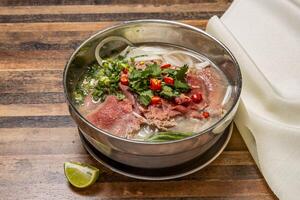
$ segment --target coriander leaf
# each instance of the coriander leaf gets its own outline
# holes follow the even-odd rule
[[[174,85],[175,89],[179,90],[180,91],[185,92],[189,90],[190,89],[188,84],[179,80],[175,80]]]
[[[152,99],[147,96],[139,96],[139,101],[142,105],[147,106],[150,104],[151,100]]]
[[[119,55],[118,55],[117,59],[120,60],[124,60],[125,58],[125,56]],[[127,51],[126,53],[128,53]],[[125,53],[125,55],[126,55],[126,54]]]
[[[174,92],[172,88],[168,86],[164,86],[163,85],[162,90],[160,93],[161,96],[167,99],[171,99],[177,96]]]
[[[149,87],[148,85],[150,84],[148,83],[149,81],[145,79],[139,79],[141,80],[131,81],[130,81],[129,85],[131,90],[136,92],[140,92],[148,89]]]
[[[152,77],[156,77],[160,75],[161,74],[161,70],[159,66],[156,64],[152,64],[148,66],[150,67],[149,68],[151,71],[151,75]]]
[[[151,65],[147,65],[147,66],[141,74],[142,76],[142,78],[155,77],[160,76],[161,72],[161,71],[160,67],[156,64],[149,64]]]
[[[147,106],[150,104],[151,100],[152,97],[154,96],[152,91],[150,90],[146,90],[148,91],[141,92],[139,96],[139,101],[142,105]]]
[[[130,57],[130,61],[133,62],[135,62],[135,58],[134,57]]]
[[[160,72],[163,74],[168,74],[174,76],[175,76],[176,72],[176,70],[174,69],[173,69],[168,68],[164,69]]]
[[[141,78],[147,78],[151,75],[152,71],[150,69],[146,68],[145,70],[141,72]]]
[[[98,100],[103,101],[105,100],[106,96],[106,95],[103,90],[94,90],[94,92],[92,94],[93,100],[98,101]]]
[[[188,65],[186,65],[182,66],[178,71],[177,69],[176,78],[177,79],[181,81],[183,81],[185,79],[186,73],[188,70]]]
[[[116,92],[115,96],[116,96],[118,100],[122,100],[125,99],[125,95],[121,92]]]
[[[133,69],[129,76],[130,81],[131,80],[135,80],[140,79],[142,75],[142,71],[134,69],[134,71]]]

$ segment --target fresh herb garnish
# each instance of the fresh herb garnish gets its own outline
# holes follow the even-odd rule
[[[126,75],[126,84],[132,92],[137,94],[139,103],[144,106],[148,106],[151,102],[151,100],[154,96],[163,98],[169,100],[171,100],[190,89],[185,79],[189,67],[185,65],[177,69],[167,68],[163,68],[156,63],[150,64],[146,64],[146,69],[137,69],[134,65],[134,58],[126,60],[121,56],[113,59],[107,59],[103,61],[101,66],[97,64],[91,65],[77,86],[73,94],[75,101],[79,104],[83,103],[85,96],[91,94],[94,101],[104,101],[108,95],[115,95],[118,100],[122,100],[126,97],[119,88],[119,84],[125,84],[124,80],[120,78]],[[170,67],[169,63],[167,67]]]
[[[173,90],[170,86],[163,86],[162,89],[161,93],[160,91],[160,96],[164,97],[165,98],[170,100],[171,99],[179,95],[179,94],[178,92]]]
[[[115,97],[116,96],[118,100],[122,100],[125,99],[125,95],[121,92],[119,91],[115,93]]]
[[[139,96],[139,101],[142,105],[146,106],[150,104],[151,100],[152,97],[154,96],[152,91],[151,90],[148,90],[141,92]]]
[[[160,65],[154,64],[149,64],[151,65],[147,65],[146,69],[145,68],[144,72],[146,71],[146,76],[148,77],[153,77],[151,78],[156,77],[157,77],[161,75],[161,70],[159,66]]]
[[[177,70],[168,68],[167,69],[163,69],[162,72],[163,75],[168,75],[174,77],[175,77],[175,76],[177,72]]]
[[[103,61],[102,65],[94,64],[89,67],[87,71],[84,75],[82,80],[78,83],[73,93],[74,99],[76,103],[81,104],[83,103],[84,99],[88,94],[92,95],[94,101],[104,101],[107,95],[114,95],[120,100],[124,99],[125,95],[122,92],[119,87],[120,75],[123,69],[132,70],[133,66],[130,66],[128,62],[121,57],[114,59],[108,59]]]
[[[181,92],[186,92],[190,89],[188,84],[182,81],[178,80],[175,79],[174,85],[175,89]]]
[[[175,78],[178,80],[183,81],[181,82],[185,81],[185,77],[188,70],[188,65],[185,64],[185,65],[179,68],[179,70],[176,70],[176,73]]]
[[[146,139],[146,141],[153,142],[162,142],[176,140],[182,139],[193,135],[193,133],[189,133],[175,132],[170,131],[168,132],[160,132],[151,136],[150,137]]]
[[[147,65],[147,67],[143,70],[137,69],[133,69],[130,74],[129,79],[129,85],[131,90],[139,94],[144,91],[147,90],[149,90],[149,78],[153,77],[157,77],[161,76],[161,71],[160,67],[156,64],[150,64],[152,65]],[[147,103],[146,107],[148,105]]]

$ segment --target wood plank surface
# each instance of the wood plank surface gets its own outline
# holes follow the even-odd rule
[[[71,54],[82,41],[90,35],[103,28],[119,23],[124,20],[152,18],[169,19],[183,22],[204,29],[209,18],[214,15],[221,16],[230,5],[231,0],[55,0],[1,0],[0,5],[0,177],[0,199],[9,200],[22,199],[101,199],[170,200],[188,199],[217,200],[272,200],[277,198],[271,192],[253,160],[236,128],[228,145],[220,157],[207,167],[196,173],[179,179],[168,181],[142,181],[119,175],[103,167],[89,156],[82,146],[75,124],[69,115],[63,92],[62,81],[62,73],[66,62]],[[68,184],[64,176],[63,165],[64,161],[78,161],[90,163],[100,168],[102,172],[101,177],[92,187],[84,190],[76,190]]]

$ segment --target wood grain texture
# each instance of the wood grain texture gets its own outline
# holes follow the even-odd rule
[[[103,13],[71,14],[61,14],[57,15],[53,14],[47,14],[25,15],[4,15],[0,16],[0,23],[9,23],[32,22],[67,22],[65,21],[72,22],[86,22],[109,21],[120,21],[124,19],[128,20],[141,19],[153,19],[157,18],[162,19],[176,20],[185,19],[196,19],[200,18],[204,19],[208,19],[214,15],[221,16],[222,12],[218,11],[198,12],[190,11],[192,12],[164,12],[160,13],[156,12],[142,13],[144,12],[130,13]]]
[[[83,32],[88,31],[96,31],[101,29],[122,22],[114,21],[107,21],[103,22],[102,21],[98,22],[71,22],[65,23],[61,22],[41,23],[6,23],[0,24],[0,32],[7,33],[8,33],[12,32],[16,34],[26,32],[58,32],[63,35],[65,31]],[[207,21],[206,19],[186,20],[182,19],[184,20],[175,20],[177,21],[185,23],[201,28],[205,28]],[[64,40],[59,40],[62,41]]]
[[[129,0],[131,1],[125,0],[73,0],[21,0],[23,1],[15,0],[2,0],[0,4],[0,5],[7,6],[29,6],[33,5],[37,6],[46,5],[104,5],[116,5],[114,4],[123,5],[139,4],[143,5],[152,4],[159,6],[160,5],[185,4],[190,3],[209,3],[220,2],[217,0]],[[230,2],[230,0],[225,0],[225,2]]]
[[[61,103],[65,102],[65,98],[63,93],[57,92],[40,92],[42,93],[36,92],[38,93],[4,93],[0,95],[0,105],[4,106],[5,105],[16,104],[14,105],[23,104],[40,104],[51,103],[55,104],[57,103]]]
[[[62,70],[40,70],[38,71],[2,71],[0,74],[0,93],[5,93],[26,92],[63,92],[62,83]]]
[[[119,23],[124,20],[148,18],[156,18],[176,20],[204,29],[209,18],[214,15],[220,16],[230,5],[231,0],[77,0],[1,0],[0,5],[0,167],[0,199],[8,200],[23,199],[113,199],[158,200],[268,200],[277,199],[270,190],[254,162],[235,126],[231,140],[223,153],[210,165],[197,173],[176,180],[155,182],[137,180],[119,175],[103,167],[89,156],[82,146],[75,124],[69,115],[63,92],[62,81],[62,74],[66,61],[77,46],[86,38],[100,29]],[[102,170],[101,178],[90,188],[83,190],[76,190],[68,184],[64,176],[63,165],[64,161],[78,161],[90,163],[98,167]]]
[[[157,6],[149,4],[148,5],[134,4],[130,5],[130,7],[127,5],[75,5],[53,6],[24,6],[4,7],[0,7],[0,11],[1,15],[10,15],[8,16],[17,15],[28,15],[29,12],[30,15],[51,14],[55,15],[68,14],[82,14],[105,13],[142,13],[146,14],[155,12],[155,13],[178,12],[178,11],[183,12],[223,12],[229,5],[225,3],[215,2],[217,3],[201,3],[203,4],[196,3],[184,4],[186,5],[179,4],[163,5]]]

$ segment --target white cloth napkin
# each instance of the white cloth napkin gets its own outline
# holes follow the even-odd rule
[[[300,0],[235,0],[231,6],[221,18],[214,17],[210,19],[207,28],[207,32],[214,36],[224,43],[232,52],[236,58],[242,70],[243,80],[243,88],[240,105],[235,120],[236,124],[252,155],[273,192],[282,200],[300,200]]]

